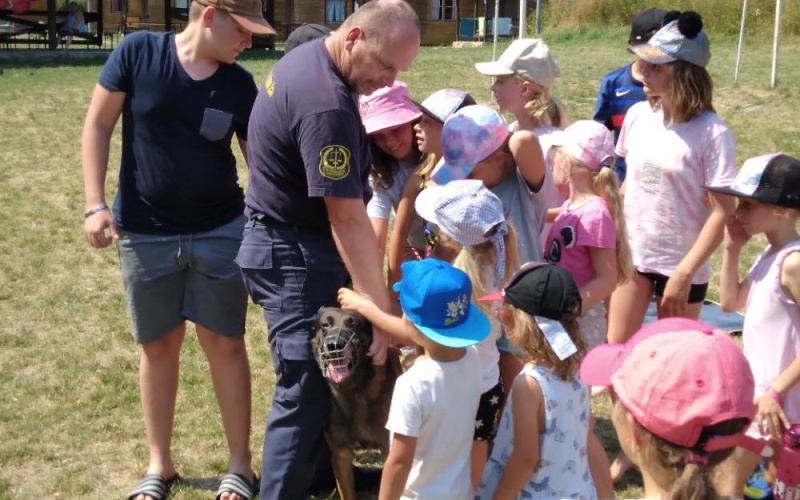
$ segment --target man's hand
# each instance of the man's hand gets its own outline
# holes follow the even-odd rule
[[[84,227],[87,241],[89,245],[95,248],[104,248],[110,245],[114,241],[120,239],[111,214],[109,210],[101,210],[91,215],[85,219]]]

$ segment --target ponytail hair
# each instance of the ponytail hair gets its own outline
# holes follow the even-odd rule
[[[616,248],[617,274],[617,285],[623,284],[633,276],[633,267],[631,253],[623,210],[622,200],[619,189],[619,181],[612,169],[613,165],[613,158],[609,165],[604,165],[598,170],[590,170],[560,146],[552,146],[551,151],[554,166],[557,161],[564,161],[570,170],[583,170],[592,176],[593,182],[592,186],[595,193],[604,199],[610,211],[617,230]]]
[[[507,222],[507,232],[503,237],[503,246],[505,250],[505,262],[503,275],[498,278],[495,264],[498,258],[495,245],[491,240],[471,247],[463,247],[453,262],[453,266],[465,272],[472,282],[472,294],[471,301],[485,314],[491,316],[491,302],[478,302],[479,298],[497,289],[500,284],[506,283],[520,266],[517,246],[517,233],[511,224]],[[492,231],[497,231],[496,225]]]
[[[733,453],[734,448],[730,448],[711,452],[699,451],[675,445],[660,438],[637,423],[635,423],[645,438],[645,444],[642,448],[642,468],[647,470],[661,489],[667,494],[665,498],[676,500],[716,500],[720,498],[714,488],[710,472]],[[747,419],[734,419],[704,428],[699,442],[704,443],[707,437],[731,435],[741,432],[747,424]]]
[[[631,253],[623,210],[622,200],[619,190],[619,181],[617,175],[612,171],[613,161],[611,166],[604,166],[598,171],[593,171],[593,190],[606,201],[617,229],[616,253],[617,267],[617,285],[621,285],[633,276],[633,266]]]
[[[550,96],[548,90],[539,84],[523,78],[519,76],[515,76],[515,80],[519,83],[526,83],[530,84],[533,90],[533,96],[525,103],[524,108],[531,118],[537,121],[542,125],[554,126],[561,129],[565,128],[568,124],[567,112],[566,107],[560,99]]]

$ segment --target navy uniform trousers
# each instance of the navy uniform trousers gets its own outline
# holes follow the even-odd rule
[[[290,500],[307,498],[316,466],[322,453],[327,451],[323,433],[330,414],[330,395],[320,369],[314,359],[310,343],[314,319],[320,307],[337,306],[337,290],[349,282],[348,273],[331,238],[302,232],[293,227],[270,222],[249,221],[245,227],[243,241],[236,260],[241,269],[247,289],[254,303],[262,307],[266,321],[276,381],[271,410],[267,423],[262,455],[260,500]]]

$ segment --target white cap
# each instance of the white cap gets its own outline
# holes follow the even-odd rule
[[[556,143],[562,146],[565,151],[587,168],[591,170],[599,170],[606,165],[606,160],[614,155],[614,142],[610,131],[602,124],[593,120],[581,120],[573,123],[557,136]]]
[[[542,39],[518,39],[511,43],[496,62],[475,63],[478,72],[488,76],[517,75],[525,79],[538,84],[549,90],[560,73],[560,67],[547,46]]]

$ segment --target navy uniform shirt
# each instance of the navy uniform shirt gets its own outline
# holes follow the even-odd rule
[[[148,234],[181,234],[213,230],[239,217],[243,209],[243,192],[238,183],[235,158],[230,146],[234,132],[242,139],[246,138],[249,115],[258,90],[252,75],[237,64],[221,63],[213,75],[202,80],[192,80],[178,60],[174,33],[139,32],[128,35],[112,53],[101,71],[98,83],[107,90],[126,92],[122,116],[122,155],[118,190],[113,210],[115,223],[126,231]]]
[[[320,39],[302,45],[289,53],[278,62],[257,97],[250,118],[248,141],[249,179],[245,212],[249,219],[265,218],[311,233],[330,237],[330,224],[323,197],[370,199],[371,193],[368,181],[371,160],[365,131],[361,122],[356,91],[347,86]]]

